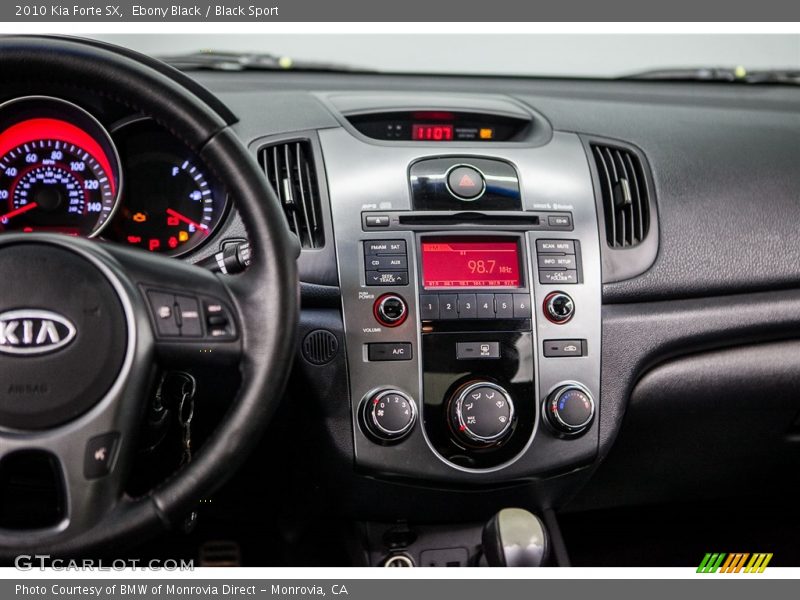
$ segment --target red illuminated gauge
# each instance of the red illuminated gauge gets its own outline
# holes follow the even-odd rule
[[[89,114],[75,105],[58,99],[43,97],[28,97],[0,105],[0,230],[33,231],[50,231],[90,237],[97,235],[109,221],[115,210],[120,186],[119,160],[110,138],[102,126]]]

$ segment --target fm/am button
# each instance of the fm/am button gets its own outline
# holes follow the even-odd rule
[[[367,345],[368,351],[368,361],[397,361],[410,360],[413,358],[412,353],[412,344],[408,342],[390,342],[386,343],[372,343]]]

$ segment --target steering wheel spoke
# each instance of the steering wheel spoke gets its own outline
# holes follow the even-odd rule
[[[146,307],[159,363],[166,368],[202,367],[209,365],[236,365],[241,355],[241,326],[238,319],[235,298],[221,275],[171,259],[120,246],[110,246],[106,248],[123,267],[127,275],[134,283]]]

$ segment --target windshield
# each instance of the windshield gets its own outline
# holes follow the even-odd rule
[[[617,78],[654,70],[705,68],[760,70],[796,70],[800,68],[800,35],[718,34],[601,35],[593,34],[513,34],[509,35],[435,34],[362,34],[342,35],[320,34],[207,35],[193,34],[155,35],[140,34],[92,36],[155,56],[174,56],[205,51],[264,54],[290,58],[293,63],[314,63],[386,72],[513,75],[592,78]]]

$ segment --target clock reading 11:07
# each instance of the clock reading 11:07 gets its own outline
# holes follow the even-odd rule
[[[429,288],[502,287],[521,287],[519,251],[518,242],[514,239],[472,238],[433,239],[429,238],[421,242],[421,256],[424,287]]]

